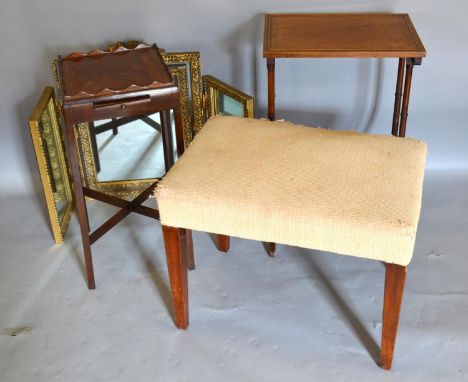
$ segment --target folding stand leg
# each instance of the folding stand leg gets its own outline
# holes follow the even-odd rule
[[[182,252],[180,242],[181,229],[167,226],[162,226],[165,245],[168,270],[171,288],[174,313],[174,318],[176,327],[182,329],[186,329],[189,323],[188,300],[188,290],[187,269],[186,258]]]
[[[405,266],[386,263],[386,271],[384,293],[383,320],[381,346],[381,366],[385,369],[390,369],[392,364],[394,349],[397,333],[401,305],[407,270]]]
[[[65,116],[65,122],[67,133],[68,150],[71,168],[75,197],[75,201],[80,227],[83,247],[88,288],[91,289],[95,289],[95,283],[90,241],[89,234],[89,224],[86,203],[83,193],[81,175],[79,165],[79,160],[77,151],[74,126]]]

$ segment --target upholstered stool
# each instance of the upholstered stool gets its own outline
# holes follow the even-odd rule
[[[179,238],[189,229],[268,242],[278,243],[382,261],[386,263],[381,359],[382,367],[389,369],[391,365],[407,266],[412,256],[420,211],[426,147],[423,142],[413,139],[312,128],[285,123],[229,117],[214,117],[208,121],[187,150],[157,187],[157,197],[164,237],[177,328],[187,328],[188,322],[187,260]]]

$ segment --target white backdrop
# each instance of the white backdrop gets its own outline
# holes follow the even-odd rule
[[[54,56],[77,50],[84,51],[119,40],[135,39],[156,43],[169,51],[186,50],[201,50],[203,73],[213,75],[240,88],[256,97],[256,116],[263,117],[266,113],[266,66],[262,56],[263,12],[351,12],[384,11],[409,13],[428,52],[428,56],[414,72],[407,133],[429,143],[428,167],[444,169],[467,168],[468,116],[468,28],[466,23],[468,15],[468,0],[366,1],[320,0],[312,1],[296,0],[218,1],[212,0],[167,2],[143,0],[126,1],[82,0],[78,2],[59,0],[28,1],[24,0],[1,0],[0,5],[0,45],[3,53],[0,62],[0,172],[0,189],[4,192],[29,192],[38,176],[27,124],[27,120],[43,88],[53,83],[50,66]],[[378,133],[388,133],[391,127],[397,60],[351,60],[345,59],[297,60],[277,60],[277,118],[284,117],[294,122],[340,129],[350,129]]]

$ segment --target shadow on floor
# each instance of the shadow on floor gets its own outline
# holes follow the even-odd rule
[[[316,276],[316,279],[325,287],[321,290],[324,290],[334,309],[345,318],[353,331],[361,343],[366,349],[377,365],[380,365],[380,348],[352,308],[345,300],[338,289],[333,284],[324,267],[320,266],[318,261],[316,260],[313,252],[299,248],[295,248],[297,254],[301,261],[306,264],[309,270]]]

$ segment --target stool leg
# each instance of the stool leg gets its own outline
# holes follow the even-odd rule
[[[181,229],[162,225],[162,229],[164,238],[168,270],[171,287],[175,322],[176,327],[180,329],[186,329],[189,323],[188,302],[188,291],[187,268],[186,258],[182,252],[180,243]]]
[[[76,144],[74,124],[68,120],[65,114],[64,119],[66,128],[66,132],[68,147],[67,145],[71,169],[75,198],[75,202],[81,233],[83,248],[87,278],[88,289],[95,289],[95,283],[93,265],[89,235],[89,223],[85,199],[83,194],[81,174],[80,171]]]
[[[222,235],[218,234],[217,237],[218,250],[226,253],[227,252],[229,251],[230,245],[230,236]]]
[[[388,370],[391,368],[398,326],[401,305],[407,270],[405,266],[386,263],[386,270],[384,294],[383,319],[381,349],[381,367]]]
[[[195,269],[195,265],[193,245],[192,234],[192,230],[186,229],[180,229],[181,235],[181,249],[183,252],[185,256],[187,264],[187,268],[190,270],[194,270]]]
[[[271,257],[275,257],[276,248],[276,244],[271,242],[267,243],[264,244],[266,244],[266,248],[268,256]]]

